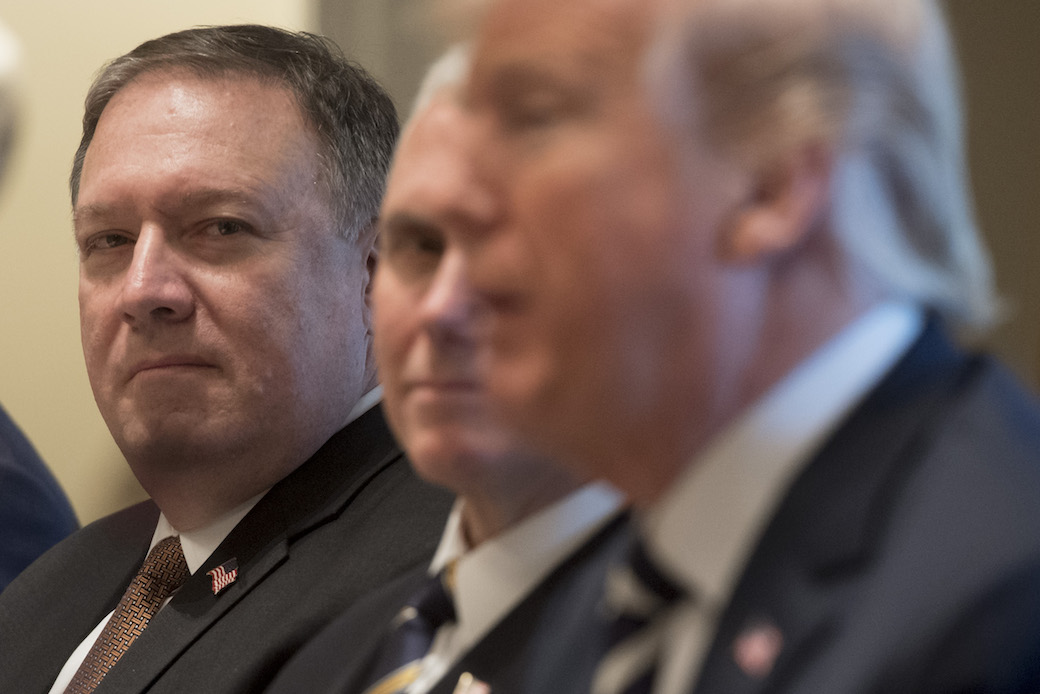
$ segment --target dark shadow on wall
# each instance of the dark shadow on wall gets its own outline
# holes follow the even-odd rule
[[[961,60],[966,105],[970,160],[978,220],[994,257],[1000,289],[1010,305],[1009,320],[995,331],[987,343],[1034,387],[1040,382],[1040,41],[1040,3],[1035,0],[1000,0],[992,3],[975,0],[946,0],[949,21]]]

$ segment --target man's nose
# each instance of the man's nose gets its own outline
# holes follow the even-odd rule
[[[443,259],[424,296],[421,309],[423,323],[428,331],[436,338],[451,341],[471,341],[477,338],[480,328],[481,312],[479,303],[473,291],[467,275],[464,255],[457,251],[449,251]]]
[[[185,273],[187,268],[179,254],[169,244],[161,228],[151,225],[145,225],[135,242],[132,258],[125,275],[121,295],[121,304],[124,320],[131,324],[140,324],[148,320],[177,321],[189,317],[194,309],[192,292]]]

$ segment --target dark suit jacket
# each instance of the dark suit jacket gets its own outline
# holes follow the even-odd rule
[[[0,406],[0,591],[18,575],[21,571],[46,550],[76,530],[79,526],[69,502],[56,481],[25,437]]]
[[[464,671],[491,685],[494,694],[518,692],[550,694],[586,683],[596,664],[597,648],[559,648],[559,642],[587,644],[601,635],[589,628],[599,604],[599,594],[607,569],[628,542],[627,517],[621,516],[610,522],[556,569],[478,642],[445,676],[432,692],[450,694]],[[334,622],[292,659],[269,690],[269,694],[294,694],[299,692],[356,694],[362,691],[378,647],[390,621],[426,576],[426,567],[422,567],[367,598]],[[550,627],[554,643],[536,637]]]
[[[758,543],[724,611],[694,694],[876,694],[1040,691],[1040,416],[1037,403],[991,360],[962,354],[933,323],[900,362],[846,419],[791,486]],[[549,584],[476,647],[433,692],[449,694],[463,671],[491,683],[493,693],[531,692],[587,694],[593,663],[602,655],[604,624],[596,606],[602,593],[603,567],[574,564]],[[756,624],[772,624],[782,636],[782,649],[767,675],[752,676],[734,658],[735,644]],[[358,691],[341,678],[329,689],[301,687],[298,691]],[[343,652],[326,639],[325,661]],[[345,626],[340,646],[356,636]],[[322,658],[313,658],[310,667],[317,674]]]
[[[933,323],[908,353],[841,426],[793,484],[758,545],[723,616],[695,692],[699,694],[959,692],[1040,692],[1040,416],[1036,402],[990,359],[966,356],[952,346]],[[750,676],[736,663],[734,644],[756,623],[772,623],[783,636],[783,646],[773,667],[765,677]]]
[[[243,692],[260,690],[304,640],[361,596],[406,571],[429,560],[450,507],[450,496],[418,480],[387,430],[380,408],[374,408],[329,440],[322,449],[262,498],[159,614],[99,686],[96,692]],[[148,501],[93,523],[43,556],[0,596],[0,692],[46,692],[73,649],[116,604],[143,559],[157,521],[158,509]],[[234,557],[240,569],[237,581],[215,596],[206,572]]]

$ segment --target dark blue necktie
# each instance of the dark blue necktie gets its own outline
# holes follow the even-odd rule
[[[429,649],[437,631],[444,624],[455,621],[455,608],[449,591],[445,584],[445,570],[434,576],[428,577],[395,618],[391,628],[377,654],[369,679],[369,686],[364,690],[365,694],[394,694],[404,691],[419,675],[423,658]]]
[[[628,562],[613,569],[608,583],[606,605],[611,615],[607,652],[601,661],[594,681],[593,694],[648,694],[652,690],[662,643],[662,614],[684,596],[685,591],[661,572],[647,553],[642,541],[636,540],[629,550]]]

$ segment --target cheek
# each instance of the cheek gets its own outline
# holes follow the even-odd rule
[[[372,292],[372,312],[373,344],[376,361],[383,382],[396,382],[402,368],[409,347],[409,336],[413,331],[414,311],[405,287],[391,278],[384,275],[377,277]]]
[[[106,310],[107,303],[101,288],[80,285],[79,301],[81,344],[90,381],[96,388],[102,366],[114,348],[114,326],[119,326],[118,315],[111,319],[111,308]]]
[[[516,209],[532,211],[525,231],[530,241],[535,266],[526,270],[543,313],[531,328],[549,333],[551,341],[569,338],[570,346],[580,351],[588,348],[589,339],[610,340],[610,334],[644,318],[652,305],[639,301],[647,299],[648,284],[657,284],[660,272],[670,272],[669,265],[681,265],[674,255],[681,252],[670,235],[676,227],[674,188],[666,178],[655,179],[634,161],[613,162],[604,159],[591,168],[561,165],[549,168],[545,177],[531,182],[518,199]]]

